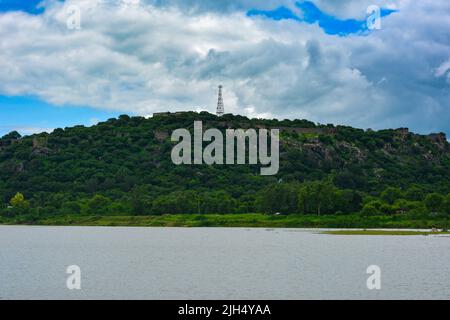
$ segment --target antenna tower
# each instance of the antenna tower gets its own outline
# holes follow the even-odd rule
[[[220,116],[224,115],[224,105],[223,101],[222,90],[223,86],[221,85],[219,85],[218,101],[217,106],[217,110],[216,115],[220,117]]]

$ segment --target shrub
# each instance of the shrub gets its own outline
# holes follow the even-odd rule
[[[108,206],[111,202],[112,201],[108,198],[104,196],[100,195],[95,195],[93,198],[88,201],[88,209],[90,214],[106,214],[107,212]]]
[[[424,201],[426,207],[429,211],[431,213],[435,213],[439,212],[442,207],[443,201],[444,201],[444,197],[441,195],[437,193],[432,193],[428,195],[427,195]]]

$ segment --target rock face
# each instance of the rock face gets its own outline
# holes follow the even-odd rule
[[[18,163],[15,169],[17,173],[21,173],[25,170],[24,168],[24,164],[25,163],[21,162],[19,163]]]
[[[444,150],[450,150],[450,146],[447,140],[446,135],[445,133],[435,133],[427,136],[439,149]]]
[[[167,131],[162,130],[159,130],[155,131],[155,138],[159,141],[161,142],[166,140],[169,136],[169,132]]]
[[[399,139],[404,142],[411,136],[410,132],[408,128],[398,128],[400,129],[396,129],[395,132],[398,138]]]
[[[33,136],[33,141],[32,154],[36,156],[43,155],[48,155],[52,152],[51,151],[47,146],[48,142],[47,137],[41,137],[35,136],[34,138]]]
[[[446,135],[445,133],[434,133],[427,136],[432,140],[436,142],[443,143],[447,142]]]

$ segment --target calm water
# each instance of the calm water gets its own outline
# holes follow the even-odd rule
[[[270,230],[262,229],[218,229],[132,228],[64,227],[32,227],[0,226],[0,299],[244,299],[450,299],[450,238],[442,236],[341,236],[317,234],[313,231],[285,229]],[[81,291],[71,291],[66,288],[66,268],[70,265],[78,265],[81,269]],[[382,289],[371,291],[366,286],[367,275],[366,270],[369,265],[381,266]]]

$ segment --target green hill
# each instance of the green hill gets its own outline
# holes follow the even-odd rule
[[[7,216],[24,214],[45,215],[75,214],[120,215],[154,215],[166,213],[240,213],[263,212],[267,213],[340,214],[361,212],[368,215],[385,214],[408,214],[448,213],[450,185],[450,146],[444,134],[418,135],[405,129],[373,131],[342,126],[320,125],[304,120],[266,120],[227,115],[219,118],[212,114],[188,112],[175,114],[158,114],[151,118],[121,116],[91,127],[77,126],[24,137],[13,132],[0,139],[0,198],[2,214]],[[280,128],[280,172],[275,176],[260,176],[258,165],[205,165],[177,166],[172,163],[170,155],[174,143],[169,140],[172,131],[179,128],[193,129],[194,120],[202,120],[204,128]],[[18,193],[24,194],[24,198],[18,197],[10,201]]]

